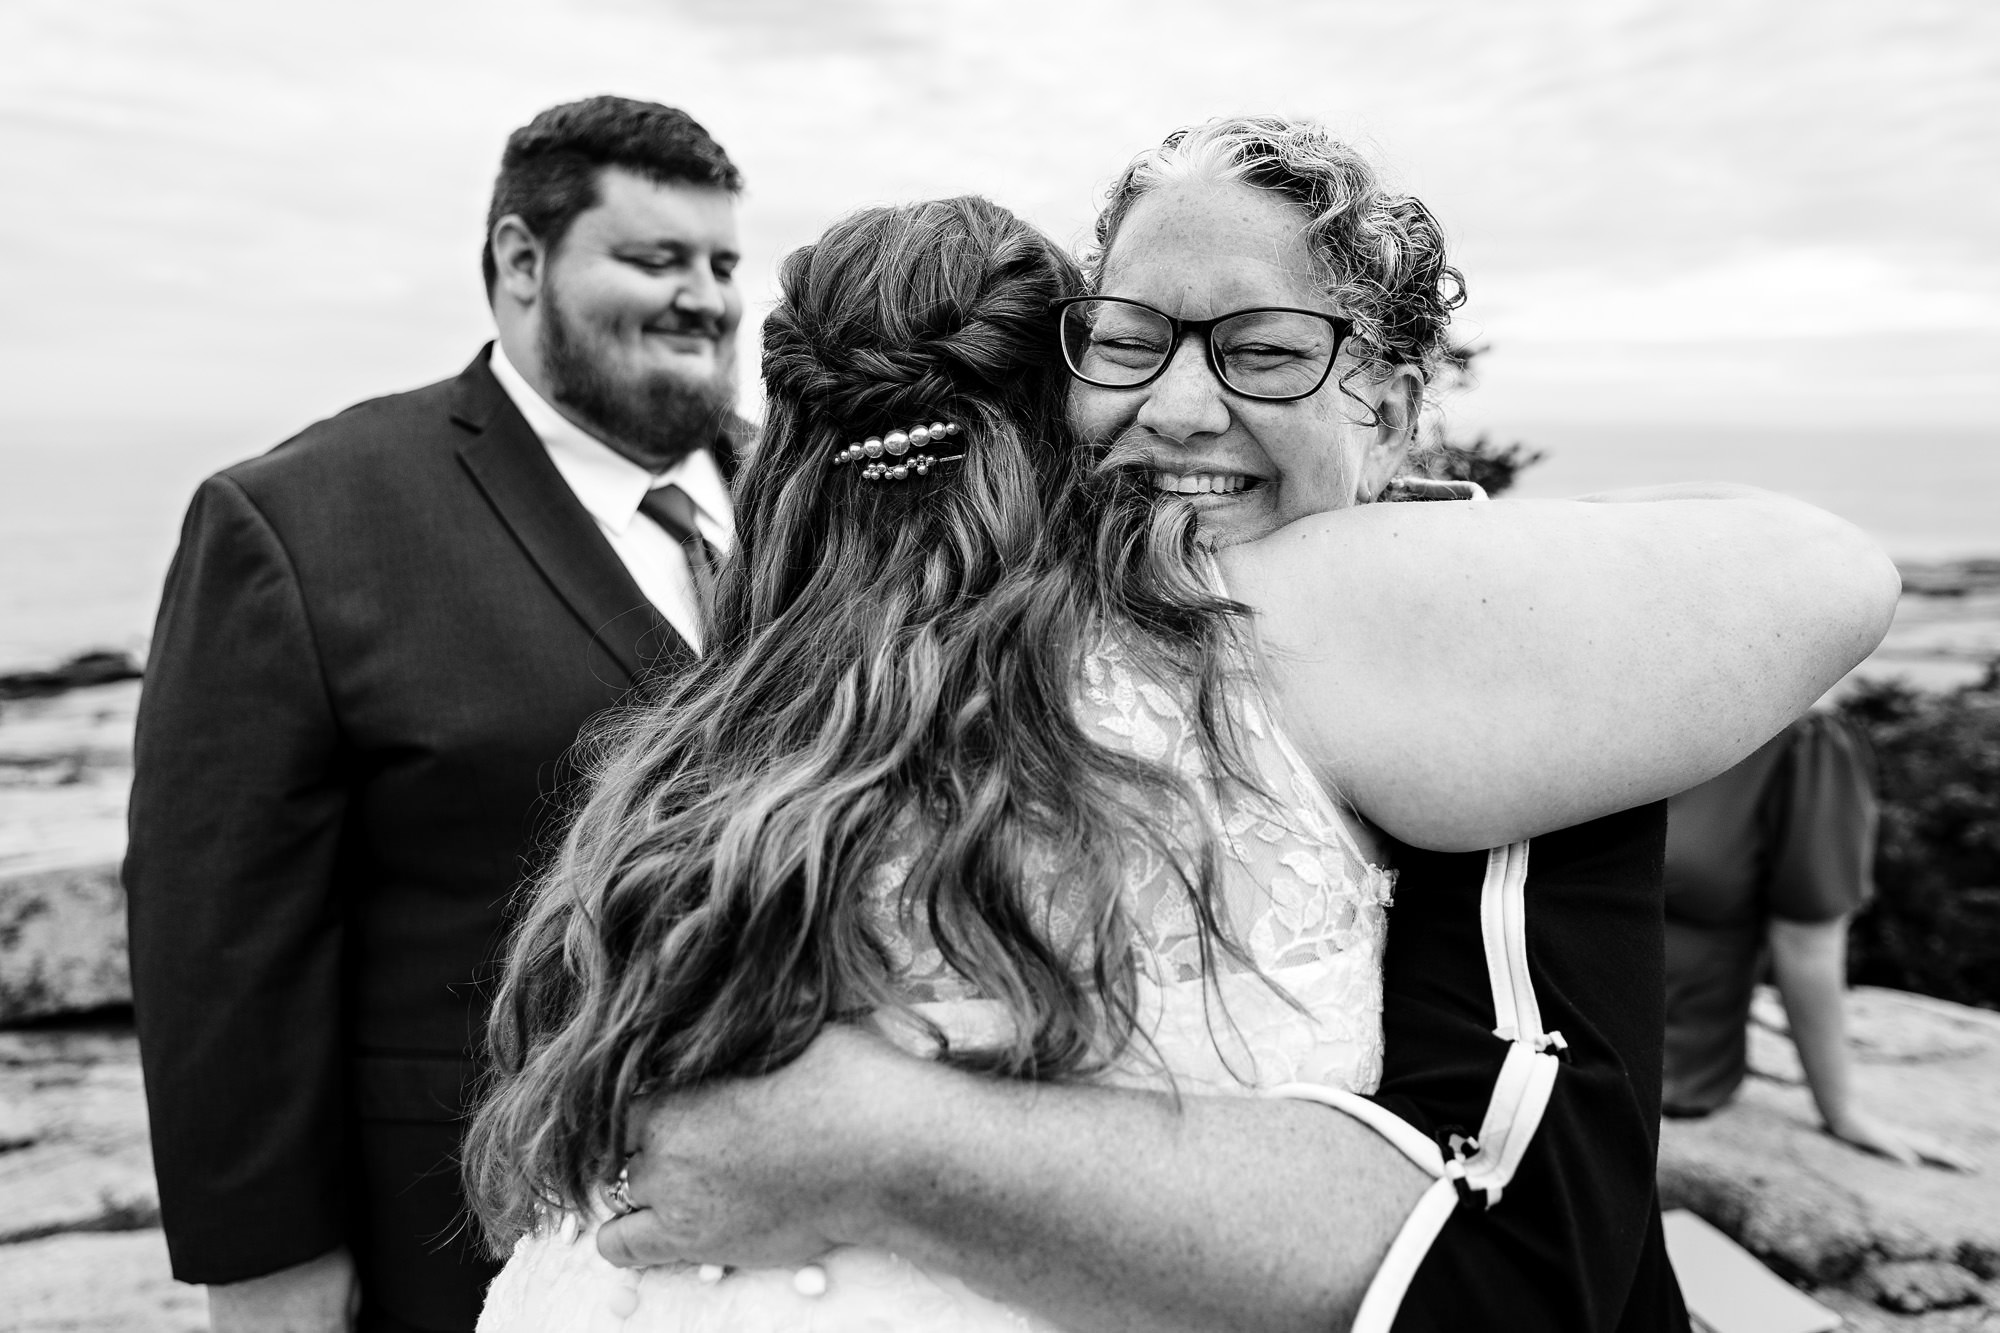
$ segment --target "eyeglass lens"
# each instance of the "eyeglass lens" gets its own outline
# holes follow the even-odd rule
[[[1208,331],[1208,344],[1223,381],[1232,390],[1251,397],[1282,398],[1308,395],[1324,381],[1338,345],[1336,326],[1328,319],[1310,314],[1277,310],[1246,310],[1221,321]],[[1069,366],[1081,378],[1104,387],[1129,387],[1142,384],[1159,372],[1174,350],[1174,328],[1166,316],[1147,307],[1116,300],[1081,301],[1064,308],[1061,337]]]

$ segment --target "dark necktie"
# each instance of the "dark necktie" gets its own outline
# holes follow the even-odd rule
[[[709,550],[696,525],[696,505],[679,486],[669,484],[649,490],[640,502],[639,511],[682,545],[691,577],[704,615],[713,604],[714,573]]]

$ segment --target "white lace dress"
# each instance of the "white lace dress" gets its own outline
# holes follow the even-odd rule
[[[1162,1088],[1170,1081],[1184,1093],[1247,1095],[1292,1082],[1372,1092],[1381,1072],[1381,962],[1392,877],[1366,856],[1353,828],[1282,734],[1246,672],[1230,699],[1257,783],[1274,798],[1214,777],[1202,756],[1183,696],[1141,673],[1118,644],[1106,643],[1088,655],[1076,702],[1079,718],[1110,742],[1174,767],[1202,794],[1223,852],[1220,911],[1263,977],[1218,954],[1217,974],[1203,980],[1193,908],[1162,857],[1135,836],[1125,858],[1125,892],[1141,934],[1139,1008],[1152,1041],[1106,1079],[1125,1086]],[[637,1273],[608,1265],[595,1253],[593,1220],[573,1219],[522,1240],[488,1293],[480,1333],[753,1333],[806,1330],[822,1333],[991,1333],[1049,1329],[1046,1323],[970,1291],[961,1281],[879,1250],[849,1247],[824,1257],[824,1294],[801,1295],[790,1271],[736,1271],[719,1282],[702,1282],[693,1267],[673,1265]],[[962,987],[899,903],[905,861],[881,867],[871,900],[921,1012],[959,1043],[989,1039],[1005,1015]],[[1052,864],[1044,877],[1055,936],[1060,939],[1069,910]],[[916,1034],[884,1029],[914,1050],[921,1044]]]

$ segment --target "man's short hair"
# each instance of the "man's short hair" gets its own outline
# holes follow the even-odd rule
[[[551,107],[509,136],[492,194],[482,249],[482,269],[490,300],[498,276],[491,235],[500,217],[518,214],[535,236],[552,249],[559,244],[576,217],[599,202],[598,181],[605,168],[621,168],[660,184],[689,184],[739,193],[743,178],[722,148],[698,122],[676,107],[606,95]]]

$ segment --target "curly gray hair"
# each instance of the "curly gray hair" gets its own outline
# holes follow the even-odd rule
[[[1379,380],[1401,365],[1415,368],[1426,382],[1451,359],[1446,333],[1452,312],[1466,299],[1463,276],[1447,262],[1442,227],[1417,197],[1385,190],[1371,162],[1313,121],[1273,116],[1224,117],[1174,131],[1159,145],[1137,155],[1114,184],[1095,225],[1095,242],[1083,260],[1093,287],[1101,285],[1105,261],[1122,224],[1139,198],[1174,181],[1232,181],[1270,192],[1298,206],[1306,220],[1304,234],[1330,296],[1356,329],[1347,344],[1361,362],[1355,370]]]

